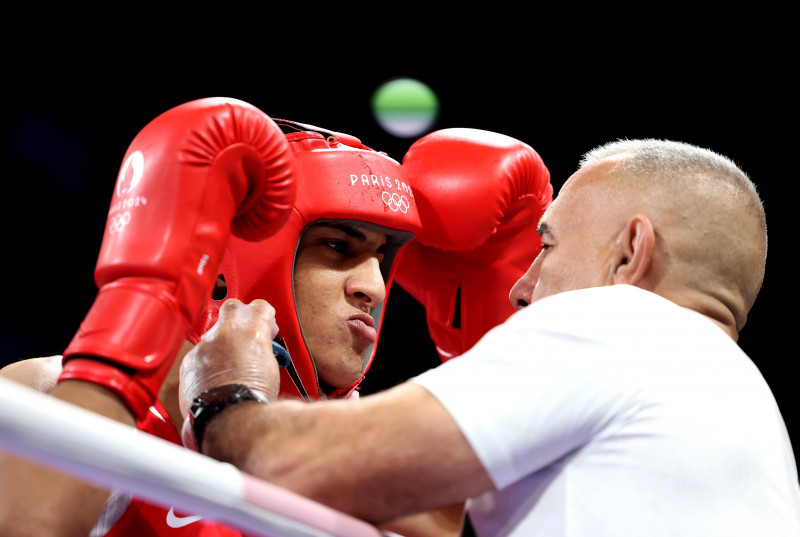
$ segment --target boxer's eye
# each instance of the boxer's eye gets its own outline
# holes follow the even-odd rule
[[[324,244],[338,253],[342,255],[347,255],[351,249],[350,245],[348,241],[340,240],[329,240],[324,240]]]

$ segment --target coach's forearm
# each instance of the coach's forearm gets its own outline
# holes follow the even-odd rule
[[[312,403],[285,401],[268,404],[245,402],[226,409],[210,421],[203,440],[203,450],[207,455],[233,464],[244,471],[352,515],[374,523],[385,522],[403,516],[447,506],[491,488],[492,484],[468,443],[448,413],[430,393],[418,385],[404,385],[372,396],[353,401],[341,400]]]
[[[225,409],[214,416],[207,424],[202,443],[203,453],[221,461],[230,463],[243,471],[274,482],[279,482],[282,474],[291,474],[291,469],[285,466],[292,464],[291,452],[283,452],[281,444],[277,442],[277,438],[282,438],[287,442],[296,442],[299,419],[292,420],[295,414],[302,411],[301,403],[287,401],[265,404],[252,401],[244,401]]]
[[[265,405],[255,402],[243,402],[227,408],[211,419],[206,428],[202,444],[204,453],[218,460],[230,463],[245,472],[350,513],[349,507],[326,496],[331,490],[324,484],[337,480],[337,468],[350,463],[337,461],[338,434],[330,430],[331,413],[328,408],[319,409],[328,416],[328,424],[319,418],[319,412],[308,411],[319,404],[291,401],[281,401]]]

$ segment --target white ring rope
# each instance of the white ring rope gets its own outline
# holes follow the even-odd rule
[[[268,537],[380,537],[384,535],[372,525],[279,487],[241,472],[230,464],[223,463],[6,379],[0,378],[0,449],[109,489],[114,488],[161,505],[170,505],[181,511],[207,517],[255,536]]]

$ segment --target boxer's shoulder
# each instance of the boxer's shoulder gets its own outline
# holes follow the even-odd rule
[[[54,356],[31,358],[12,363],[0,369],[0,377],[14,381],[32,388],[44,393],[49,393],[56,385],[62,366],[62,358],[59,354]]]

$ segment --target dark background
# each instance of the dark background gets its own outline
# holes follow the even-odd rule
[[[258,46],[204,36],[155,47],[146,32],[127,36],[126,47],[109,52],[109,36],[76,46],[73,33],[51,41],[46,48],[8,48],[2,75],[6,107],[2,119],[4,206],[2,211],[4,300],[0,365],[24,358],[62,353],[96,294],[92,276],[115,178],[128,144],[147,122],[173,106],[201,97],[224,96],[246,100],[272,117],[296,120],[356,135],[366,144],[400,160],[412,141],[393,137],[378,127],[368,103],[379,84],[399,76],[420,79],[435,91],[442,107],[435,128],[476,127],[514,136],[536,148],[548,166],[556,189],[575,169],[582,152],[617,138],[669,138],[702,145],[731,157],[755,180],[765,201],[770,234],[767,274],[763,289],[739,341],[771,385],[797,449],[800,424],[794,393],[796,352],[788,322],[797,307],[795,280],[790,278],[796,184],[796,86],[789,75],[797,68],[793,50],[774,33],[756,41],[733,28],[702,46],[679,46],[692,28],[677,28],[656,38],[643,29],[639,35],[610,44],[604,37],[577,45],[569,34],[535,42],[521,36],[511,48],[500,34],[482,43],[480,32],[412,50],[409,28],[403,36],[390,32],[284,35],[280,44],[265,30]],[[432,353],[424,336],[423,310],[402,292],[393,291],[388,304],[388,327],[365,391],[378,390],[430,366]],[[410,334],[417,334],[419,345],[409,347]]]

